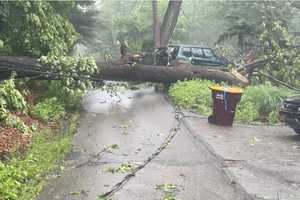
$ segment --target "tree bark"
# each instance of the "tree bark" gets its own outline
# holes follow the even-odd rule
[[[180,12],[182,3],[182,0],[169,0],[168,6],[166,12],[164,16],[163,23],[160,30],[161,30],[160,35],[160,43],[161,47],[167,47],[169,43],[171,37],[175,29]]]
[[[90,79],[97,81],[104,80],[127,81],[144,81],[166,83],[176,82],[178,80],[195,79],[193,78],[207,79],[219,81],[224,81],[239,85],[246,85],[249,83],[229,72],[201,67],[185,63],[178,63],[173,66],[168,67],[164,66],[157,66],[138,64],[137,63],[132,65],[119,62],[112,62],[108,63],[104,62],[96,62],[100,72]],[[0,56],[0,79],[7,79],[12,71],[16,71],[19,77],[31,77],[38,76],[39,78],[50,79],[57,79],[56,72],[52,72],[48,68],[39,65],[36,59],[25,57],[20,57]]]
[[[160,21],[158,13],[158,1],[156,0],[152,0],[152,5],[153,21],[153,33],[154,45],[154,49],[156,49],[160,47],[161,46],[160,43]]]
[[[206,79],[218,81],[224,81],[229,82],[233,84],[240,85],[247,85],[249,81],[245,81],[240,79],[229,72],[218,70],[210,69],[203,67],[195,66],[188,64],[181,64],[173,66],[163,66],[143,65],[139,64],[131,65],[121,65],[118,63],[108,63],[96,62],[101,72],[94,77],[105,80],[128,81],[144,81],[166,83],[170,83],[175,82],[179,80],[188,80],[197,78],[202,79]]]

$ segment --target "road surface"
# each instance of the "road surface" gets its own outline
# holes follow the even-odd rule
[[[156,93],[152,87],[147,87],[137,90],[128,90],[123,88],[119,93],[119,97],[111,96],[106,92],[99,90],[93,91],[87,94],[83,101],[83,107],[78,132],[75,136],[73,150],[65,162],[65,170],[61,175],[50,180],[38,199],[43,200],[97,200],[97,196],[108,191],[126,175],[130,170],[125,170],[122,174],[120,166],[137,166],[155,152],[176,122],[174,110],[163,94]],[[165,150],[163,151],[134,177],[119,191],[111,199],[124,200],[161,200],[168,195],[183,200],[245,200],[252,199],[244,190],[225,173],[220,162],[202,142],[193,138],[193,134],[182,125],[177,134]],[[171,187],[171,192],[163,188],[158,186],[166,184]]]

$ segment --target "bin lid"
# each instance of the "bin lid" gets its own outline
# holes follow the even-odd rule
[[[228,87],[216,85],[209,87],[211,90],[215,90],[224,92],[233,93],[237,93],[235,94],[239,93],[243,93],[243,89],[242,89],[238,87]]]

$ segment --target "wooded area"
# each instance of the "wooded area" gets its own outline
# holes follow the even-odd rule
[[[121,84],[127,89],[134,89],[136,82],[153,82],[166,84],[168,89],[167,93],[176,106],[197,112],[204,116],[210,115],[212,110],[211,86],[217,84],[226,86],[237,85],[243,87],[243,96],[236,110],[236,119],[240,122],[255,122],[275,124],[280,122],[279,110],[284,99],[299,94],[300,82],[300,2],[294,0],[284,1],[280,0],[228,1],[157,0],[147,1],[134,0],[60,1],[0,1],[0,198],[6,200],[31,200],[36,197],[45,184],[47,174],[58,167],[60,162],[70,150],[78,116],[85,94],[89,91],[97,96],[91,104],[101,107],[106,103],[99,102],[98,96],[121,97],[123,90],[104,80],[135,82]],[[117,113],[107,116],[123,119],[140,109],[140,115],[130,116],[132,121],[149,122],[146,128],[156,130],[157,123],[148,119],[153,109],[160,115],[162,107],[166,109],[160,124],[169,130],[164,122],[165,118],[171,119],[174,114],[165,103],[150,102],[165,98],[148,98],[148,95],[159,96],[159,93],[147,94],[143,104],[138,104],[142,98],[131,94],[125,97],[127,101],[131,101],[130,108],[120,109],[121,102],[115,103],[115,99],[111,98]],[[70,198],[93,193],[77,189],[64,193]],[[278,186],[285,183],[289,192],[296,187],[292,184],[295,180],[282,180],[275,177]],[[86,126],[91,127],[91,120],[101,120],[93,110],[87,117]],[[120,132],[119,138],[128,137],[136,139],[136,135],[147,135],[144,131],[134,135]],[[286,143],[294,138],[286,135],[280,138],[276,129],[276,138],[284,139]],[[228,181],[224,185],[225,190],[229,184],[233,193],[237,188]],[[103,132],[99,125],[100,121],[94,121],[95,129]],[[251,149],[259,140],[254,137],[250,142]],[[264,135],[261,141],[268,146],[267,139],[272,137]],[[110,120],[110,128],[122,122]],[[147,111],[143,110],[145,104],[150,105]],[[250,131],[245,138],[245,142],[249,140]],[[99,139],[98,132],[91,136]],[[213,181],[223,180],[222,175]],[[223,198],[231,199],[238,196],[228,196]],[[160,132],[155,138],[164,137]],[[294,145],[290,151],[295,155]],[[103,151],[111,151],[109,146]],[[298,127],[292,127],[299,133]],[[120,148],[115,143],[113,148]],[[54,189],[53,195],[57,195]],[[138,94],[143,93],[141,89]]]

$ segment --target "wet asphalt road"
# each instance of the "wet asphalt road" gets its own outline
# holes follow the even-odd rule
[[[96,200],[97,196],[107,191],[124,177],[127,173],[112,173],[107,170],[115,169],[125,162],[135,166],[147,159],[160,145],[175,123],[174,114],[174,109],[162,94],[156,93],[153,88],[146,87],[143,89],[132,91],[124,89],[119,93],[120,97],[111,97],[105,92],[99,90],[90,92],[83,101],[84,110],[82,111],[79,130],[75,136],[73,150],[65,162],[65,171],[58,177],[52,179],[41,194],[38,200]],[[192,137],[192,134],[183,125],[180,130],[167,148],[156,157],[152,162],[139,172],[118,192],[114,195],[112,199],[125,200],[158,200],[163,199],[164,193],[156,188],[158,184],[175,184],[177,189],[174,193],[176,199],[187,200],[238,200],[251,199],[242,189],[225,174],[220,163],[202,143]],[[112,145],[116,146],[109,152],[100,152],[106,147]]]

